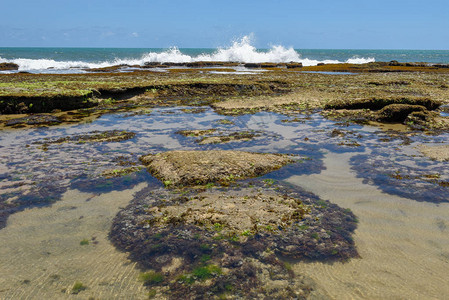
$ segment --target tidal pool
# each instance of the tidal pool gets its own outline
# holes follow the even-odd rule
[[[62,297],[107,299],[114,298],[138,299],[147,297],[147,291],[138,279],[139,271],[125,253],[116,250],[107,238],[115,214],[132,200],[134,193],[145,187],[161,188],[162,184],[141,168],[138,158],[142,155],[171,150],[197,150],[228,149],[259,152],[296,154],[302,162],[268,174],[265,178],[285,180],[342,207],[351,209],[360,221],[353,237],[360,256],[344,263],[306,262],[291,262],[296,273],[305,275],[315,282],[311,296],[335,298],[405,298],[409,299],[444,298],[449,292],[449,280],[446,275],[449,262],[449,162],[431,160],[420,153],[417,147],[423,144],[448,144],[449,134],[433,136],[417,132],[386,130],[375,127],[337,123],[324,119],[320,114],[283,115],[265,112],[239,116],[221,116],[209,108],[189,114],[189,106],[105,115],[92,122],[71,126],[45,127],[23,130],[5,130],[0,133],[0,265],[0,298],[58,299]],[[62,138],[112,130],[134,132],[134,137],[122,141],[102,142],[70,141],[55,143]],[[203,130],[208,138],[236,136],[243,131],[248,139],[221,139],[219,143],[200,144],[202,137],[176,133],[182,130]],[[74,295],[72,287],[78,281],[88,288]],[[131,167],[142,169],[123,175],[119,171]],[[104,176],[119,173],[124,176]]]

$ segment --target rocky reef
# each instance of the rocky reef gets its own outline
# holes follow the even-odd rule
[[[290,263],[299,260],[343,261],[359,256],[351,236],[358,221],[351,211],[343,209],[297,187],[269,179],[259,179],[241,180],[246,178],[260,176],[294,161],[291,156],[285,155],[216,150],[212,151],[172,151],[140,157],[149,172],[165,183],[166,188],[146,188],[136,194],[134,200],[115,217],[109,237],[119,249],[130,253],[130,258],[138,263],[143,270],[142,279],[150,289],[151,294],[171,299],[272,298],[305,298],[314,290],[313,280],[293,271]]]
[[[358,256],[351,236],[356,226],[357,220],[350,210],[345,210],[300,189],[270,180],[255,180],[232,187],[222,188],[211,188],[201,191],[188,189],[173,191],[162,189],[145,189],[137,193],[133,201],[115,217],[110,235],[112,242],[120,249],[129,252],[132,260],[137,261],[142,269],[149,272],[143,274],[145,284],[149,286],[153,294],[173,299],[266,298],[306,298],[314,288],[313,280],[293,271],[288,261],[301,259],[324,260],[344,260]]]
[[[345,120],[360,123],[366,123],[373,121],[388,123],[402,123],[408,125],[414,129],[426,130],[437,129],[447,129],[448,121],[446,118],[442,118],[436,111],[442,104],[443,102],[425,97],[388,97],[386,98],[365,98],[353,100],[337,100],[327,103],[324,108],[327,110],[323,114],[331,118],[339,120]]]

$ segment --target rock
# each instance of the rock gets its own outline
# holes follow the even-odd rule
[[[301,63],[289,62],[291,63],[286,64],[287,69],[292,68],[302,68],[303,66],[303,64]]]
[[[390,61],[389,65],[392,66],[400,66],[401,65],[398,61],[394,60]]]
[[[361,109],[380,110],[387,106],[394,104],[405,105],[419,106],[423,106],[429,110],[434,110],[441,106],[442,102],[441,101],[425,97],[401,97],[381,98],[374,97],[370,98],[363,98],[354,100],[338,99],[330,102],[325,105],[325,109]],[[400,82],[395,82],[393,83],[397,84]]]
[[[449,64],[434,64],[433,66],[437,68],[449,68]]]
[[[261,64],[261,68],[274,68],[282,66],[282,64],[274,63],[261,63],[260,66]]]
[[[224,183],[238,179],[242,179],[260,176],[280,168],[285,165],[294,161],[291,156],[276,154],[267,154],[236,151],[213,150],[211,151],[173,151],[143,156],[140,159],[151,174],[165,183],[165,185],[183,186],[202,185],[209,183],[219,182]]]
[[[137,263],[141,269],[151,269],[153,273],[163,271],[164,282],[146,282],[153,288],[161,292],[160,298],[177,299],[203,299],[206,294],[208,299],[216,299],[225,292],[227,297],[233,299],[306,299],[314,284],[306,277],[293,278],[300,275],[280,259],[333,261],[337,260],[344,261],[358,256],[352,236],[358,221],[351,211],[337,206],[299,188],[278,184],[275,188],[261,180],[254,180],[250,183],[243,183],[237,188],[214,188],[203,191],[193,189],[171,190],[146,188],[136,193],[130,204],[115,217],[109,235],[113,244],[120,249],[130,253],[129,258]]]
[[[61,123],[61,120],[57,117],[52,115],[42,114],[36,114],[34,115],[30,115],[25,117],[12,119],[7,121],[5,125],[7,126],[28,125],[42,125],[57,124]]]
[[[245,63],[244,66],[246,68],[261,68],[261,64],[259,63]]]
[[[378,119],[381,121],[392,122],[404,122],[409,115],[414,112],[427,112],[426,107],[420,105],[400,104],[391,104],[386,106],[377,112]]]
[[[19,65],[18,65],[14,63],[0,63],[0,70],[4,71],[5,70],[17,70],[19,69]]]
[[[52,140],[50,139],[45,139],[45,144],[59,144],[68,142],[83,143],[89,142],[90,143],[116,142],[128,140],[134,138],[135,134],[134,132],[115,130],[111,130],[109,131],[93,131],[89,133],[79,135],[75,135],[67,136]]]
[[[159,62],[146,62],[145,61],[144,66],[158,66],[162,64]]]

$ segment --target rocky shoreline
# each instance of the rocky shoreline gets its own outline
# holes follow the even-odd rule
[[[142,119],[152,119],[152,109],[172,108],[158,114],[160,124],[181,113],[199,115],[212,110],[214,115],[199,120],[195,128],[161,128],[166,139],[169,133],[175,142],[170,145],[158,145],[158,135],[152,135],[156,140],[146,155],[130,153],[134,161],[118,155],[116,164],[121,168],[103,170],[94,183],[90,173],[76,173],[76,180],[68,176],[65,185],[60,187],[58,197],[50,197],[56,188],[49,181],[42,197],[42,205],[51,205],[69,186],[85,191],[100,191],[105,186],[125,189],[137,182],[146,168],[151,175],[151,185],[136,194],[131,202],[114,218],[110,233],[110,240],[143,270],[142,279],[152,296],[174,298],[306,298],[315,289],[313,280],[292,270],[290,263],[301,261],[343,262],[360,257],[352,237],[357,226],[357,218],[353,213],[303,190],[269,178],[258,178],[274,171],[282,172],[289,168],[303,169],[301,159],[275,147],[250,152],[252,142],[269,137],[268,130],[250,129],[234,123],[256,114],[282,115],[285,119],[269,122],[275,130],[284,130],[306,122],[314,123],[311,116],[318,115],[321,122],[333,123],[330,131],[315,126],[306,136],[295,137],[299,133],[291,130],[288,142],[298,147],[310,147],[309,151],[331,150],[360,152],[350,160],[357,174],[389,193],[396,193],[418,201],[445,202],[444,191],[449,186],[443,165],[436,166],[433,173],[421,172],[421,166],[411,167],[407,165],[408,155],[401,157],[404,163],[398,167],[398,161],[388,161],[385,149],[378,145],[371,146],[369,155],[361,144],[364,137],[355,130],[346,130],[341,127],[357,124],[400,127],[403,131],[391,131],[381,142],[399,141],[409,143],[413,135],[437,135],[449,132],[449,67],[422,63],[404,64],[396,62],[355,65],[346,64],[305,67],[298,64],[245,64],[245,68],[261,72],[253,74],[236,74],[232,69],[218,75],[215,67],[234,68],[234,63],[202,63],[188,64],[150,64],[131,72],[119,72],[124,66],[93,70],[88,74],[0,74],[0,129],[10,131],[30,128],[87,123],[107,114],[122,113]],[[58,149],[87,144],[86,152],[98,147],[98,152],[125,153],[120,147],[103,147],[102,143],[132,142],[139,138],[140,123],[130,130],[105,130],[109,125],[105,122],[101,130],[60,135],[56,138],[43,138],[25,147],[36,147],[36,152],[54,150],[50,155],[59,154]],[[8,215],[24,207],[33,193],[21,198],[14,193],[0,197],[0,226],[5,226]],[[446,145],[417,147],[422,154],[442,163],[448,159]],[[316,136],[338,142],[321,149],[320,141],[310,141]],[[319,160],[306,166],[319,173],[323,167]],[[237,143],[248,143],[247,149],[236,151],[233,147]],[[94,164],[104,158],[98,157],[78,164]],[[398,151],[401,145],[395,142],[387,151]],[[188,149],[183,149],[181,141],[191,139]],[[429,192],[436,195],[432,200],[427,199]],[[145,124],[146,131],[152,128],[150,122]],[[167,72],[154,71],[158,67]]]
[[[272,111],[286,114],[291,113],[321,111],[326,117],[353,122],[369,122],[404,123],[412,128],[424,130],[445,130],[447,126],[447,117],[441,115],[439,108],[449,104],[449,68],[439,65],[415,63],[378,62],[358,65],[343,64],[296,68],[281,67],[276,65],[262,64],[246,68],[259,68],[266,71],[255,74],[236,74],[231,70],[225,74],[215,74],[211,65],[231,69],[233,64],[207,63],[182,64],[163,72],[136,70],[124,73],[107,72],[83,74],[0,74],[0,107],[2,127],[24,127],[76,123],[108,113],[155,107],[187,105],[192,106],[211,106],[218,112],[226,115],[249,114],[261,111]],[[341,75],[342,71],[359,75]],[[28,114],[17,117],[13,114]]]

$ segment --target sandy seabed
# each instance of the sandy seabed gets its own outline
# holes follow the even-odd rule
[[[125,206],[132,198],[134,193],[146,185],[141,183],[133,189],[97,195],[70,190],[65,193],[62,199],[50,207],[28,209],[10,216],[7,226],[0,231],[0,274],[0,299],[87,299],[91,297],[95,299],[148,299],[147,290],[138,279],[139,271],[135,268],[135,264],[127,259],[127,254],[117,251],[107,238],[112,220],[121,206]],[[72,294],[72,287],[76,282],[80,282],[88,288],[76,295]],[[79,244],[85,239],[89,242],[88,246]]]
[[[318,174],[291,177],[288,181],[301,186],[323,198],[345,208],[349,208],[358,216],[359,222],[354,238],[361,259],[352,259],[346,263],[337,263],[329,264],[317,262],[296,264],[294,270],[312,278],[317,284],[317,290],[333,299],[445,299],[449,293],[449,279],[448,275],[449,265],[449,203],[436,204],[416,201],[383,193],[374,186],[364,184],[350,169],[348,162],[352,154],[337,154],[331,153],[324,160],[327,169]]]

